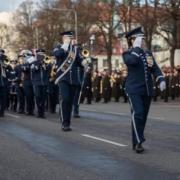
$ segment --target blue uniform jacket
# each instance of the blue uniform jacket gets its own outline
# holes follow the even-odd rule
[[[3,67],[1,69],[1,63],[0,66],[0,87],[9,87],[9,84],[8,79],[9,73],[11,69],[11,66],[7,65],[9,66]],[[5,73],[4,75],[6,76],[2,76],[2,74]],[[3,73],[1,71],[3,68]]]
[[[41,63],[39,61],[35,61],[31,66],[32,80],[32,84],[38,86],[47,86],[49,81],[50,68],[50,65],[47,65],[43,67]]]
[[[79,50],[78,49],[76,55],[75,60],[71,68],[68,73],[64,75],[65,76],[61,78],[60,81],[65,81],[72,85],[80,85],[82,83],[83,73],[83,65],[82,67],[81,63],[83,59],[81,58]],[[57,68],[60,67],[60,66],[64,61],[67,57],[68,55],[68,51],[66,52],[65,53],[64,49],[60,48],[55,48],[53,52],[55,57],[56,57],[57,64]],[[57,72],[57,76],[56,78],[60,75],[62,74],[58,73]]]
[[[20,65],[20,69],[23,82],[23,86],[31,86],[32,84],[32,75],[30,67],[30,64],[22,64],[24,65]]]
[[[128,70],[128,74],[125,85],[125,91],[129,94],[135,94],[144,95],[153,96],[153,80],[152,76],[154,76],[156,80],[156,81],[160,82],[164,80],[164,76],[163,76],[161,71],[156,62],[151,52],[150,51],[144,52],[142,48],[137,47],[131,49],[126,52],[123,53],[123,58],[124,62],[127,66]],[[151,57],[153,60],[153,65],[152,67],[148,67],[147,58],[147,56],[151,56]]]

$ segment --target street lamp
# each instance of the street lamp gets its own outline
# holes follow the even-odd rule
[[[54,8],[50,8],[53,10],[60,11],[64,11],[64,12],[68,11],[73,13],[74,14],[75,26],[75,34],[76,40],[78,43],[78,39],[77,26],[77,14],[76,10],[72,9],[68,9]]]

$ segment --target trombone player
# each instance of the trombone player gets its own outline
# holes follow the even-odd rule
[[[37,59],[32,63],[31,68],[32,81],[35,98],[38,111],[37,116],[39,118],[45,118],[45,103],[47,96],[47,89],[49,78],[50,71],[50,67],[49,63],[51,63],[47,61],[45,51],[44,49],[37,49],[36,51],[36,55],[35,59]]]

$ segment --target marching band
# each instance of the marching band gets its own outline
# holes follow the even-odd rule
[[[143,33],[140,28],[133,30],[126,35],[129,44],[129,38],[133,43],[128,51],[123,54],[124,61],[127,67],[119,71],[113,71],[110,73],[107,69],[102,72],[92,71],[91,61],[88,50],[81,47],[76,42],[73,31],[67,31],[60,34],[62,38],[62,44],[53,49],[53,56],[47,56],[45,49],[37,49],[36,51],[26,50],[21,50],[16,59],[10,60],[6,55],[5,50],[0,49],[0,117],[4,117],[5,110],[10,110],[22,114],[26,114],[34,117],[36,109],[36,116],[39,118],[46,118],[45,113],[48,108],[51,113],[56,113],[57,104],[59,104],[60,110],[60,119],[62,131],[71,131],[71,119],[72,113],[74,118],[79,118],[79,103],[83,103],[87,98],[87,104],[91,104],[92,99],[97,103],[103,100],[107,104],[113,96],[114,102],[118,102],[122,96],[124,102],[129,101],[131,106],[133,118],[132,125],[132,140],[133,148],[139,153],[144,151],[142,144],[145,140],[144,135],[144,130],[148,112],[152,96],[154,101],[159,97],[163,98],[166,103],[169,96],[173,99],[180,96],[180,68],[174,70],[166,68],[162,68],[162,74],[153,57],[152,54],[141,49],[139,43],[144,38],[138,35]],[[138,113],[139,109],[147,107],[146,110]],[[155,79],[150,79],[150,74],[154,74]],[[141,60],[144,64],[138,65],[136,63]],[[140,103],[142,95],[145,102]],[[143,119],[140,125],[139,119]],[[137,77],[138,73],[142,74]]]

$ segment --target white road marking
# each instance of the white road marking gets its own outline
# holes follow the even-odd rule
[[[123,113],[119,113],[108,111],[103,112],[96,110],[91,110],[84,108],[80,109],[83,111],[93,112],[102,113],[103,113],[115,115],[123,115],[127,116],[129,114]]]
[[[15,115],[8,113],[6,113],[6,115],[14,118],[20,118],[20,116]]]
[[[95,109],[91,110],[85,108],[80,109],[83,111],[92,112],[100,113],[114,115],[126,116],[130,117],[130,114],[128,113],[120,113],[108,111],[102,112],[103,111],[93,110]],[[165,120],[165,118],[163,117],[158,117],[150,116],[147,118],[157,120]]]
[[[112,141],[106,139],[93,136],[86,134],[81,134],[81,136],[82,136],[96,140],[104,142],[118,146],[122,147],[126,147],[128,145],[126,145]]]

